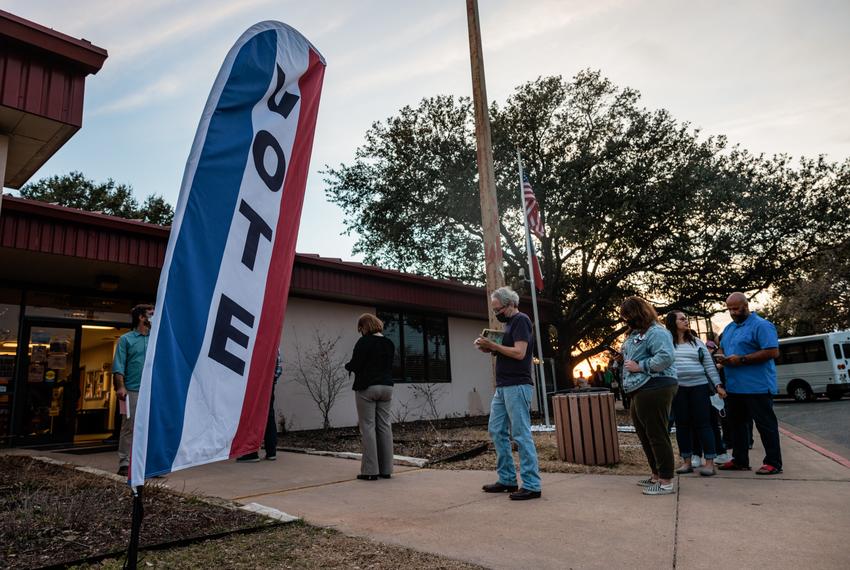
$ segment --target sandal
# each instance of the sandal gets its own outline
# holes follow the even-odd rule
[[[741,466],[737,464],[733,461],[729,461],[721,465],[717,466],[717,469],[727,471],[749,471],[752,469],[748,466]]]

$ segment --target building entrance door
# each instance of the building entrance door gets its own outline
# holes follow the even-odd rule
[[[21,337],[28,345],[18,352],[22,357],[17,381],[19,402],[18,425],[19,445],[59,444],[72,442],[74,437],[76,409],[79,398],[79,353],[80,331],[79,326],[33,320],[26,321]]]

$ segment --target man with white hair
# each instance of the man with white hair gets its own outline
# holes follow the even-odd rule
[[[533,396],[532,363],[532,323],[528,316],[518,310],[519,296],[510,287],[501,287],[491,294],[491,308],[500,322],[506,324],[501,344],[480,336],[474,343],[479,350],[496,356],[496,390],[491,405],[489,431],[496,451],[498,482],[482,486],[484,492],[493,493],[509,492],[511,500],[525,500],[539,498],[541,494],[541,485],[536,448],[531,432],[530,408]],[[510,438],[516,442],[520,458],[520,473],[523,486],[518,488]]]
[[[765,319],[750,311],[747,297],[742,293],[736,292],[727,297],[726,304],[733,322],[724,329],[721,340],[721,351],[714,356],[725,371],[725,385],[727,392],[727,415],[732,430],[733,448],[733,459],[717,467],[721,470],[749,470],[749,438],[747,425],[754,421],[765,450],[763,465],[755,474],[760,475],[772,475],[781,473],[782,467],[778,422],[773,409],[773,396],[777,393],[776,370],[774,359],[779,356],[778,338],[775,326]]]

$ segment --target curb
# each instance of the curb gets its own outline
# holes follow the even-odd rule
[[[300,453],[310,455],[331,457],[354,460],[362,460],[362,453],[350,452],[342,452],[326,451],[302,448],[286,447],[278,448],[284,452]],[[415,458],[406,456],[394,455],[393,460],[394,465],[408,466],[421,468],[425,467],[429,464],[429,460],[425,459]]]
[[[850,460],[841,456],[822,447],[807,439],[800,436],[781,426],[779,426],[779,432],[787,437],[832,460],[846,468],[850,469]]]

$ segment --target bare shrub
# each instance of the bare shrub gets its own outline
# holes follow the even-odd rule
[[[398,401],[394,399],[393,406],[391,413],[391,418],[393,423],[403,423],[407,422],[409,417],[413,410],[410,404],[410,400],[404,402]]]
[[[323,421],[323,428],[327,430],[331,427],[329,415],[340,393],[347,383],[347,378],[344,368],[344,360],[337,352],[337,347],[342,335],[331,338],[316,328],[313,333],[310,347],[303,348],[295,335],[295,361],[288,366],[293,373],[295,381],[304,386],[321,414]]]
[[[445,385],[439,384],[432,384],[411,384],[410,388],[413,393],[413,398],[421,402],[420,407],[422,411],[421,419],[425,419],[434,420],[439,419],[438,403],[445,395]]]

